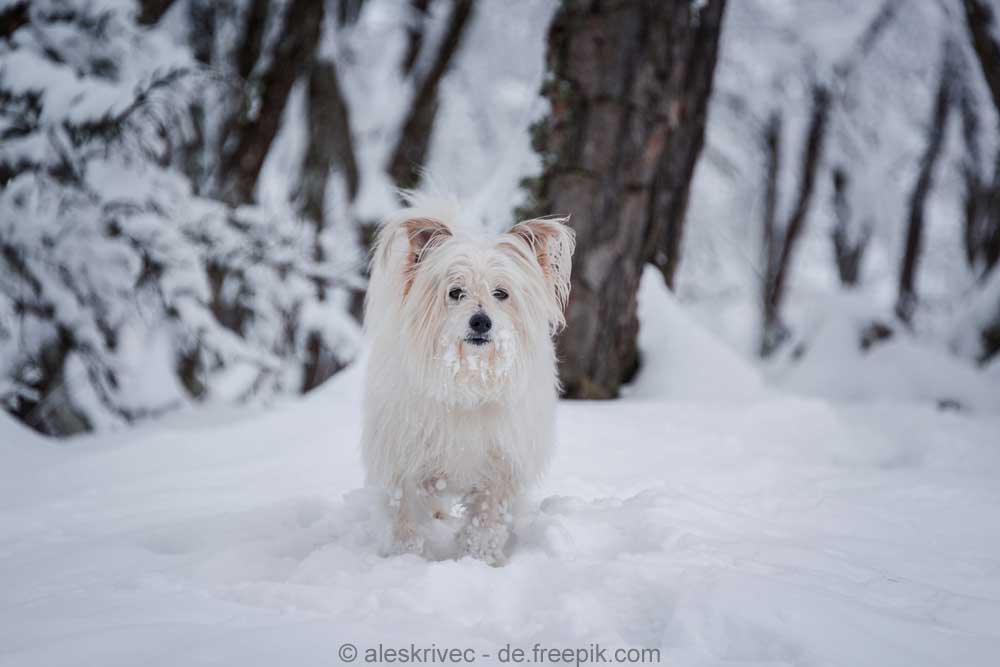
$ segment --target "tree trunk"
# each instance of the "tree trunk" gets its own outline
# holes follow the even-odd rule
[[[342,27],[348,25],[354,24],[360,16],[365,0],[339,0],[336,4],[336,16],[338,24]]]
[[[179,145],[173,153],[173,158],[177,167],[188,177],[194,193],[201,196],[211,189],[211,174],[218,161],[214,145],[209,145],[209,120],[203,101],[195,100],[190,103],[187,111],[190,121],[191,132],[183,134]],[[194,57],[200,64],[210,67],[215,66],[215,38],[220,20],[219,15],[223,3],[214,3],[207,0],[193,0],[186,6],[189,29],[188,37]]]
[[[764,129],[765,168],[764,201],[762,224],[762,262],[764,267],[761,286],[761,295],[763,332],[761,346],[761,355],[769,354],[785,336],[785,330],[779,327],[780,322],[777,311],[770,298],[770,288],[774,280],[783,234],[779,234],[778,220],[779,178],[781,171],[781,154],[782,118],[779,112],[773,111]]]
[[[139,7],[138,22],[142,25],[152,25],[158,22],[173,4],[174,0],[140,0]]]
[[[249,80],[254,68],[260,57],[264,42],[270,5],[269,0],[252,0],[244,24],[243,39],[236,53],[236,71],[244,81]]]
[[[257,95],[248,94],[248,102],[225,136],[218,183],[218,196],[232,206],[252,202],[259,174],[278,129],[293,84],[314,56],[322,25],[324,3],[313,0],[291,0],[286,12],[281,36],[277,39],[269,67],[257,83]],[[241,56],[240,67],[246,64]]]
[[[350,130],[349,111],[340,86],[334,61],[318,60],[310,69],[308,91],[308,135],[310,140],[303,163],[299,189],[295,197],[302,215],[315,226],[313,258],[320,264],[326,259],[323,244],[323,234],[329,215],[326,205],[328,187],[332,175],[338,172],[342,174],[350,198],[355,198],[359,185],[359,174]],[[301,391],[306,393],[319,386],[344,366],[327,346],[320,332],[311,330],[307,335]],[[327,300],[327,287],[317,280],[316,289],[320,301]]]
[[[412,72],[422,49],[426,31],[427,17],[430,6],[430,0],[411,0],[411,14],[407,31],[407,48],[401,64],[402,73],[409,76]]]
[[[816,184],[816,177],[823,154],[823,145],[826,140],[826,127],[830,112],[830,93],[821,86],[814,86],[812,110],[799,173],[799,186],[794,208],[779,236],[773,222],[765,220],[764,236],[767,264],[764,277],[764,328],[761,338],[761,357],[771,354],[786,337],[787,332],[781,320],[781,303],[785,297],[785,287],[788,283],[788,273],[791,269],[793,255],[805,225]],[[768,175],[770,185],[772,177],[776,188],[778,173]],[[773,217],[777,198],[776,192],[773,203],[769,204]]]
[[[404,122],[395,148],[387,169],[394,182],[401,188],[415,188],[421,180],[420,169],[425,162],[438,106],[438,90],[440,83],[460,45],[470,19],[473,7],[473,0],[455,0],[447,28],[430,69],[418,85],[412,104]]]
[[[989,3],[985,0],[963,0],[967,22],[972,44],[996,109],[1000,114],[1000,45],[993,37],[996,26],[996,18]]]
[[[295,197],[302,215],[315,224],[317,235],[324,229],[327,214],[325,205],[328,185],[331,173],[339,171],[342,175],[350,198],[354,198],[358,192],[360,177],[351,135],[349,109],[340,86],[336,65],[333,61],[317,60],[310,70],[308,85],[308,130],[309,142],[303,164],[299,187]]]
[[[833,189],[832,206],[835,223],[831,232],[834,260],[842,286],[849,289],[856,287],[860,280],[861,265],[872,234],[874,223],[871,217],[864,213],[868,203],[861,201],[862,216],[855,216],[852,204],[851,173],[857,162],[865,159],[863,153],[852,159],[853,164],[840,164],[831,171],[831,178]],[[833,79],[828,88],[832,96],[831,105],[835,105],[840,112],[850,115],[854,106],[849,93],[853,88],[850,82],[857,73],[864,60],[869,56],[898,15],[904,0],[884,0],[881,6],[852,46],[833,68]]]
[[[966,89],[962,106],[968,162],[965,172],[966,187],[965,246],[969,264],[979,275],[980,280],[984,280],[1000,260],[1000,151],[994,163],[992,179],[980,174],[979,155],[978,119],[971,94]],[[1000,43],[996,38],[997,19],[988,3],[981,0],[964,0],[964,4],[970,39],[993,102],[995,121],[1000,128]]]
[[[861,266],[868,243],[871,239],[872,227],[869,220],[865,220],[860,229],[852,234],[852,215],[849,192],[850,178],[844,168],[838,167],[831,172],[833,187],[832,204],[835,222],[831,235],[835,261],[841,283],[845,288],[855,288],[859,283]]]
[[[951,78],[954,74],[952,44],[945,43],[938,86],[928,130],[927,146],[921,159],[918,174],[910,200],[906,238],[901,268],[897,301],[895,309],[897,316],[905,323],[910,323],[915,309],[917,297],[915,282],[922,251],[925,203],[933,184],[933,171],[944,144],[945,128],[951,103]]]
[[[636,293],[644,264],[655,261],[672,278],[691,174],[702,143],[707,103],[718,45],[719,28],[725,0],[708,0],[699,10],[691,3],[648,0],[587,1],[567,0],[556,13],[548,36],[548,81],[543,92],[551,104],[552,114],[535,129],[535,146],[542,154],[544,169],[540,177],[529,182],[537,213],[568,213],[578,237],[567,320],[568,326],[558,342],[565,394],[578,398],[613,398],[638,366]]]
[[[651,237],[648,242],[647,254],[663,275],[668,288],[674,289],[676,274],[680,261],[685,216],[693,173],[704,143],[708,106],[715,72],[724,2],[717,2],[703,8],[697,15],[696,27],[693,31],[689,25],[678,22],[671,23],[671,68],[667,84],[669,90],[677,91],[668,108],[670,125],[686,130],[669,134],[669,142],[662,154],[653,192],[652,215],[663,223],[651,225]]]

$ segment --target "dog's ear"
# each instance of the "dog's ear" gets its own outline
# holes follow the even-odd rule
[[[575,246],[575,232],[568,226],[569,216],[553,215],[519,222],[510,229],[509,234],[524,241],[532,251],[548,282],[552,285],[560,309],[564,309],[569,295],[572,254]]]
[[[406,277],[404,294],[408,292],[413,280],[413,272],[428,252],[452,236],[451,230],[441,221],[424,217],[418,217],[402,221],[400,228],[407,238],[409,246],[405,269]]]
[[[434,219],[421,217],[404,221],[401,226],[408,239],[410,248],[410,265],[415,265],[419,263],[427,251],[441,243],[453,234],[444,223]]]

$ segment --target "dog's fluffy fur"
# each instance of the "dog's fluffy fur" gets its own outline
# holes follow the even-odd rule
[[[544,472],[552,450],[558,381],[552,336],[564,325],[563,312],[568,295],[574,235],[561,216],[519,222],[506,233],[490,238],[462,225],[455,202],[410,197],[409,206],[385,220],[374,246],[364,325],[371,342],[365,390],[362,450],[369,484],[386,489],[393,514],[392,551],[432,554],[427,536],[435,530],[435,520],[455,526],[453,552],[493,563],[502,562],[510,533],[512,502]],[[470,319],[478,314],[487,316],[493,325],[484,335],[474,331]]]

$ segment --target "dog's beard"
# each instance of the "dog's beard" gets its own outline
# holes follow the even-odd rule
[[[442,385],[440,394],[449,402],[467,406],[502,399],[513,383],[517,365],[518,344],[515,334],[508,329],[501,328],[488,334],[444,335],[439,339],[435,359],[439,366]]]

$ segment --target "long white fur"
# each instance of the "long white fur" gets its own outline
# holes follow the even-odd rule
[[[508,532],[496,522],[509,522],[509,504],[544,472],[554,445],[554,414],[558,388],[557,367],[552,337],[564,324],[563,311],[569,291],[573,234],[560,217],[527,221],[498,236],[488,236],[463,224],[456,202],[410,195],[410,205],[386,219],[375,242],[365,311],[365,328],[371,342],[365,389],[362,449],[369,484],[387,489],[398,510],[394,550],[423,552],[422,526],[429,517],[428,504],[413,501],[416,496],[446,489],[469,504],[459,550],[492,562],[500,560]],[[493,320],[492,342],[480,347],[467,343],[469,317],[480,309]],[[467,296],[457,303],[447,297],[452,287],[463,287]],[[499,287],[509,292],[509,298],[499,302],[492,294]],[[424,225],[419,241],[412,241],[414,226]]]

